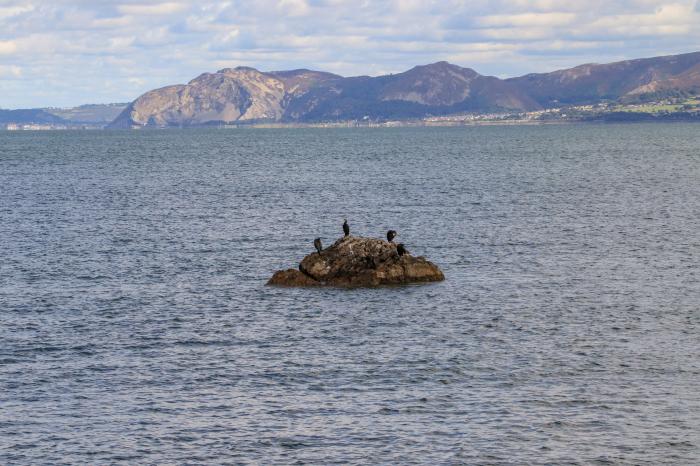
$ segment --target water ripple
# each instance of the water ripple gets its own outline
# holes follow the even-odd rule
[[[699,265],[700,134],[694,124],[472,128],[101,132],[0,132],[0,464],[375,464],[697,464],[700,459],[700,269]],[[263,284],[275,269],[290,267],[312,250],[313,237],[331,244],[346,216],[357,234],[379,236],[392,227],[413,253],[431,258],[443,267],[448,280],[434,285],[360,290],[266,288]]]

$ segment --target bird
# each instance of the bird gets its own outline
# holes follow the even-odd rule
[[[397,235],[396,231],[392,230],[389,230],[387,233],[387,240],[388,242],[392,242],[393,240]]]
[[[344,219],[343,228],[344,234],[345,236],[349,236],[350,230],[349,226],[347,222],[347,219]]]
[[[396,249],[399,256],[402,256],[409,253],[408,252],[402,243],[398,243],[400,244],[397,244]]]
[[[320,238],[316,238],[313,243],[319,255],[320,255],[323,249],[322,247],[322,243]]]

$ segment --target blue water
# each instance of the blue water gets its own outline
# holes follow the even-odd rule
[[[0,132],[0,464],[683,464],[700,462],[700,125],[677,124],[395,129],[185,130],[139,132]],[[431,285],[357,290],[271,288],[263,285],[276,269],[295,267],[319,235],[327,245],[340,236],[342,219],[347,217],[354,235],[379,236],[392,227],[413,255],[424,255],[442,267],[447,281]]]

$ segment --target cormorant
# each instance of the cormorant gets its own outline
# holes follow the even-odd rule
[[[322,247],[322,243],[320,238],[316,238],[313,243],[319,255],[321,254],[323,248]]]
[[[402,243],[398,243],[400,244],[397,244],[396,249],[399,256],[402,256],[409,253],[408,252]]]
[[[350,231],[350,229],[346,219],[344,219],[343,227],[344,235],[347,236],[349,235]]]
[[[387,233],[387,240],[388,242],[392,242],[393,240],[397,235],[396,231],[392,230],[389,230]]]

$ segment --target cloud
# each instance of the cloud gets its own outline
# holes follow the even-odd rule
[[[485,16],[479,19],[476,24],[488,27],[508,27],[512,26],[519,27],[530,27],[532,26],[543,27],[564,26],[572,23],[577,19],[577,15],[573,13],[552,12],[554,13],[532,13],[512,15],[501,15]]]
[[[11,41],[0,41],[0,55],[10,55],[14,54],[17,50],[17,45],[15,41],[9,40]]]
[[[513,76],[589,63],[700,50],[700,0],[589,0],[583,3],[566,0],[443,0],[436,2],[417,0],[115,0],[0,0],[0,63],[3,79],[0,83],[1,106],[23,107],[131,100],[151,88],[190,80],[199,74],[229,66],[246,65],[265,70],[306,67],[327,70],[345,75],[374,74],[403,71],[417,64],[446,60],[492,75]]]
[[[34,5],[19,5],[15,6],[4,7],[0,6],[0,19],[8,18],[20,15],[24,13],[30,12],[34,10]]]
[[[688,20],[696,16],[691,5],[677,4],[668,4],[659,6],[654,12],[648,13],[615,15],[597,19],[589,24],[587,29],[598,33],[618,36],[657,37],[663,38],[668,36],[689,34],[696,24]]]
[[[311,10],[310,5],[304,0],[280,0],[278,4],[278,8],[285,13],[294,16],[304,16],[309,14]]]
[[[12,65],[0,65],[0,79],[5,79],[9,78],[11,79],[16,78],[20,78],[22,75],[22,68],[18,66]]]
[[[187,5],[183,3],[173,2],[168,2],[164,3],[148,4],[133,3],[118,5],[117,8],[121,13],[138,16],[145,15],[161,16],[162,15],[169,15],[180,12],[187,9]]]

